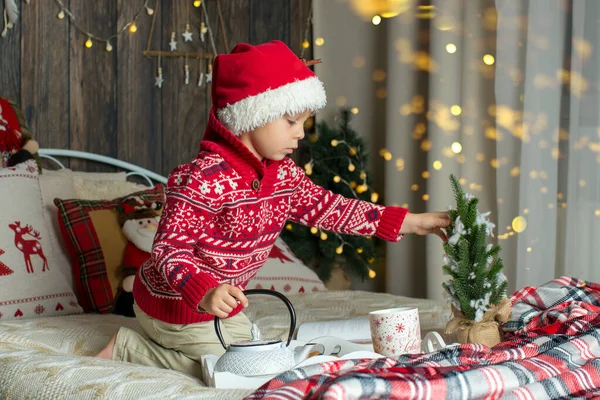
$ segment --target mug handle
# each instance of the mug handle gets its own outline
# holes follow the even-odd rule
[[[260,294],[269,295],[277,297],[285,303],[290,314],[290,328],[286,346],[289,346],[295,329],[296,323],[296,314],[294,308],[292,304],[286,296],[279,292],[267,289],[249,289],[244,291],[243,290],[244,295]],[[222,346],[227,349],[226,345],[223,338],[218,317],[214,315],[214,320],[215,330],[218,338]]]

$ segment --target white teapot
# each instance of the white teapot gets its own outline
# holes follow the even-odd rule
[[[258,327],[253,324],[251,332],[252,338],[251,340],[233,342],[227,346],[224,341],[221,331],[218,317],[214,318],[216,334],[226,351],[217,361],[215,365],[215,372],[228,372],[242,376],[253,376],[278,374],[291,369],[297,364],[307,358],[310,351],[316,344],[310,343],[300,347],[294,351],[288,347],[292,338],[295,329],[296,321],[295,311],[290,301],[282,294],[275,291],[263,289],[251,289],[244,291],[244,294],[264,294],[276,296],[285,303],[290,313],[290,329],[287,344],[280,339],[261,339]]]

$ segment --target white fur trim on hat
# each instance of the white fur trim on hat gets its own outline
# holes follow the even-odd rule
[[[293,82],[246,98],[217,110],[217,115],[221,123],[237,136],[244,132],[249,132],[287,114],[293,115],[308,111],[316,111],[326,106],[326,95],[322,82],[316,77],[311,77],[306,79]]]

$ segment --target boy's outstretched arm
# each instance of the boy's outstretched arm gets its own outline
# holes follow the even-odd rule
[[[302,168],[294,164],[292,168],[296,169],[294,173],[296,188],[292,199],[290,220],[309,226],[314,226],[324,230],[345,234],[365,236],[373,235],[388,241],[399,241],[405,233],[425,234],[434,233],[446,241],[446,236],[442,229],[449,225],[449,219],[446,212],[434,213],[412,214],[408,209],[394,206],[383,206],[360,200],[345,197],[325,189],[313,183],[304,173]]]
[[[399,233],[403,234],[408,233],[408,234],[413,233],[418,235],[435,234],[440,237],[443,241],[447,241],[447,236],[443,228],[446,228],[451,221],[447,212],[430,212],[428,213],[416,214],[408,213],[405,218]]]

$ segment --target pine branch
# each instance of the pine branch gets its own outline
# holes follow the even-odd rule
[[[490,304],[495,305],[499,304],[500,300],[504,297],[505,297],[507,286],[507,281],[503,281],[498,288],[498,289],[493,292],[492,291],[492,296],[490,298]]]
[[[444,265],[442,268],[445,273],[455,279],[458,278],[458,274],[454,271],[452,271],[448,265]]]
[[[490,267],[488,274],[489,279],[491,279],[497,276],[499,272],[503,269],[503,263],[501,258],[497,256],[493,261],[491,266]]]
[[[467,210],[466,213],[465,219],[463,221],[465,225],[465,226],[469,227],[474,225],[476,221],[478,211],[478,207],[479,199],[475,198],[472,198],[468,203],[466,207]]]
[[[489,257],[494,257],[500,253],[501,247],[497,245],[495,246],[494,246],[488,251],[486,255],[486,259]]]
[[[452,174],[450,177],[453,191],[455,195],[455,199],[457,204],[457,210],[459,215],[465,215],[466,211],[467,203],[465,198],[465,194],[461,186],[456,177]]]
[[[459,258],[458,251],[458,247],[456,246],[454,246],[448,243],[444,243],[443,246],[445,252],[451,259],[456,260]]]

